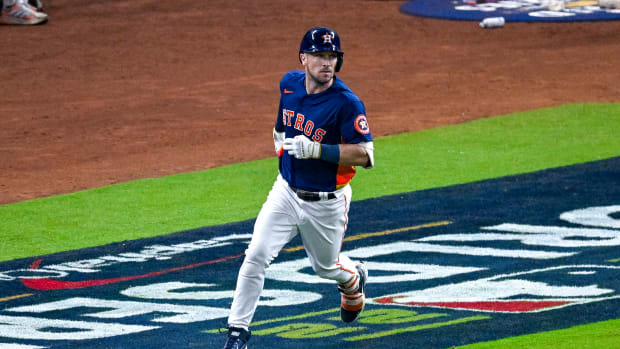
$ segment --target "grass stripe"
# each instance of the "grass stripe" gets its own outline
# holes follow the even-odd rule
[[[326,310],[306,313],[294,316],[283,317],[279,318],[260,321],[253,322],[249,325],[252,327],[278,322],[284,321],[288,321],[306,318],[335,312],[339,312],[340,308],[334,308]],[[227,329],[215,329],[203,331],[203,332],[208,333],[218,333]]]
[[[519,348],[537,349],[560,348],[580,349],[609,348],[618,348],[620,341],[620,319],[607,321],[577,326],[565,329],[544,332],[528,335],[507,338],[495,341],[478,343],[460,347],[458,349],[472,349]]]
[[[285,321],[296,320],[326,314],[330,313],[339,312],[341,308],[334,308],[330,309],[321,311],[306,313],[294,316],[284,317],[273,319],[254,322],[250,326],[258,326],[271,323]]]
[[[368,339],[373,339],[388,336],[417,331],[442,327],[464,323],[474,321],[486,320],[492,318],[489,316],[473,316],[442,322],[440,322],[422,325],[417,325],[404,328],[400,328],[392,330],[382,331],[376,332],[369,334],[345,338],[344,341],[358,341]]]

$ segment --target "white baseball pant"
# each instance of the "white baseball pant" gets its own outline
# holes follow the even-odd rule
[[[299,233],[313,269],[320,277],[333,280],[341,284],[351,282],[356,276],[355,263],[340,252],[346,229],[348,212],[352,193],[349,185],[335,191],[336,199],[309,202],[300,199],[279,174],[256,220],[252,239],[246,251],[246,255],[239,271],[235,293],[227,325],[242,328],[247,330],[255,312],[264,285],[265,271],[284,246]]]

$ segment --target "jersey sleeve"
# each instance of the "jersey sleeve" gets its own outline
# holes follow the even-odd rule
[[[364,104],[358,99],[348,100],[343,107],[341,113],[342,121],[340,125],[341,129],[340,131],[345,144],[355,144],[363,142],[371,142],[373,141],[365,110]]]
[[[277,117],[274,129],[275,128],[276,132],[285,132],[284,106],[284,98],[286,93],[290,93],[295,90],[295,86],[299,79],[303,76],[303,72],[299,71],[288,71],[282,78],[279,85],[280,98]]]
[[[283,132],[285,131],[285,127],[283,119],[283,92],[291,74],[290,75],[290,72],[283,76],[280,82],[279,87],[280,97],[275,126],[274,128],[276,132]]]
[[[285,127],[283,117],[283,107],[282,98],[280,98],[280,102],[279,104],[278,111],[275,124],[275,128],[274,126],[276,132],[283,132],[285,131]]]

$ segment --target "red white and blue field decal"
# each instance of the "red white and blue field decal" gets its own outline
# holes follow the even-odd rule
[[[335,284],[314,276],[298,238],[286,247],[269,268],[264,292],[252,326],[252,348],[392,348],[403,347],[444,348],[620,318],[620,157],[596,162],[444,188],[414,192],[352,203],[345,250],[350,257],[366,261],[370,275],[367,294],[369,304],[356,322],[344,325],[339,319],[339,295]],[[208,227],[159,237],[0,263],[0,348],[216,348],[222,346],[226,336],[218,330],[225,324],[239,267],[251,235],[253,220],[213,227]]]
[[[480,21],[485,18],[492,17],[504,17],[506,22],[561,22],[584,21],[615,20],[620,19],[620,9],[601,7],[598,0],[472,0],[412,0],[400,6],[402,11],[409,14],[428,17],[458,20],[467,20]]]

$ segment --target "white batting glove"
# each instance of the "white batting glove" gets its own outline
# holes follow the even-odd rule
[[[293,138],[287,138],[284,140],[283,149],[288,152],[289,155],[293,156],[298,159],[319,158],[321,145],[317,142],[312,141],[303,135],[299,135]]]
[[[280,156],[283,150],[282,149],[285,138],[285,132],[277,132],[274,127],[273,131],[273,135],[274,141],[275,151],[278,156]]]

